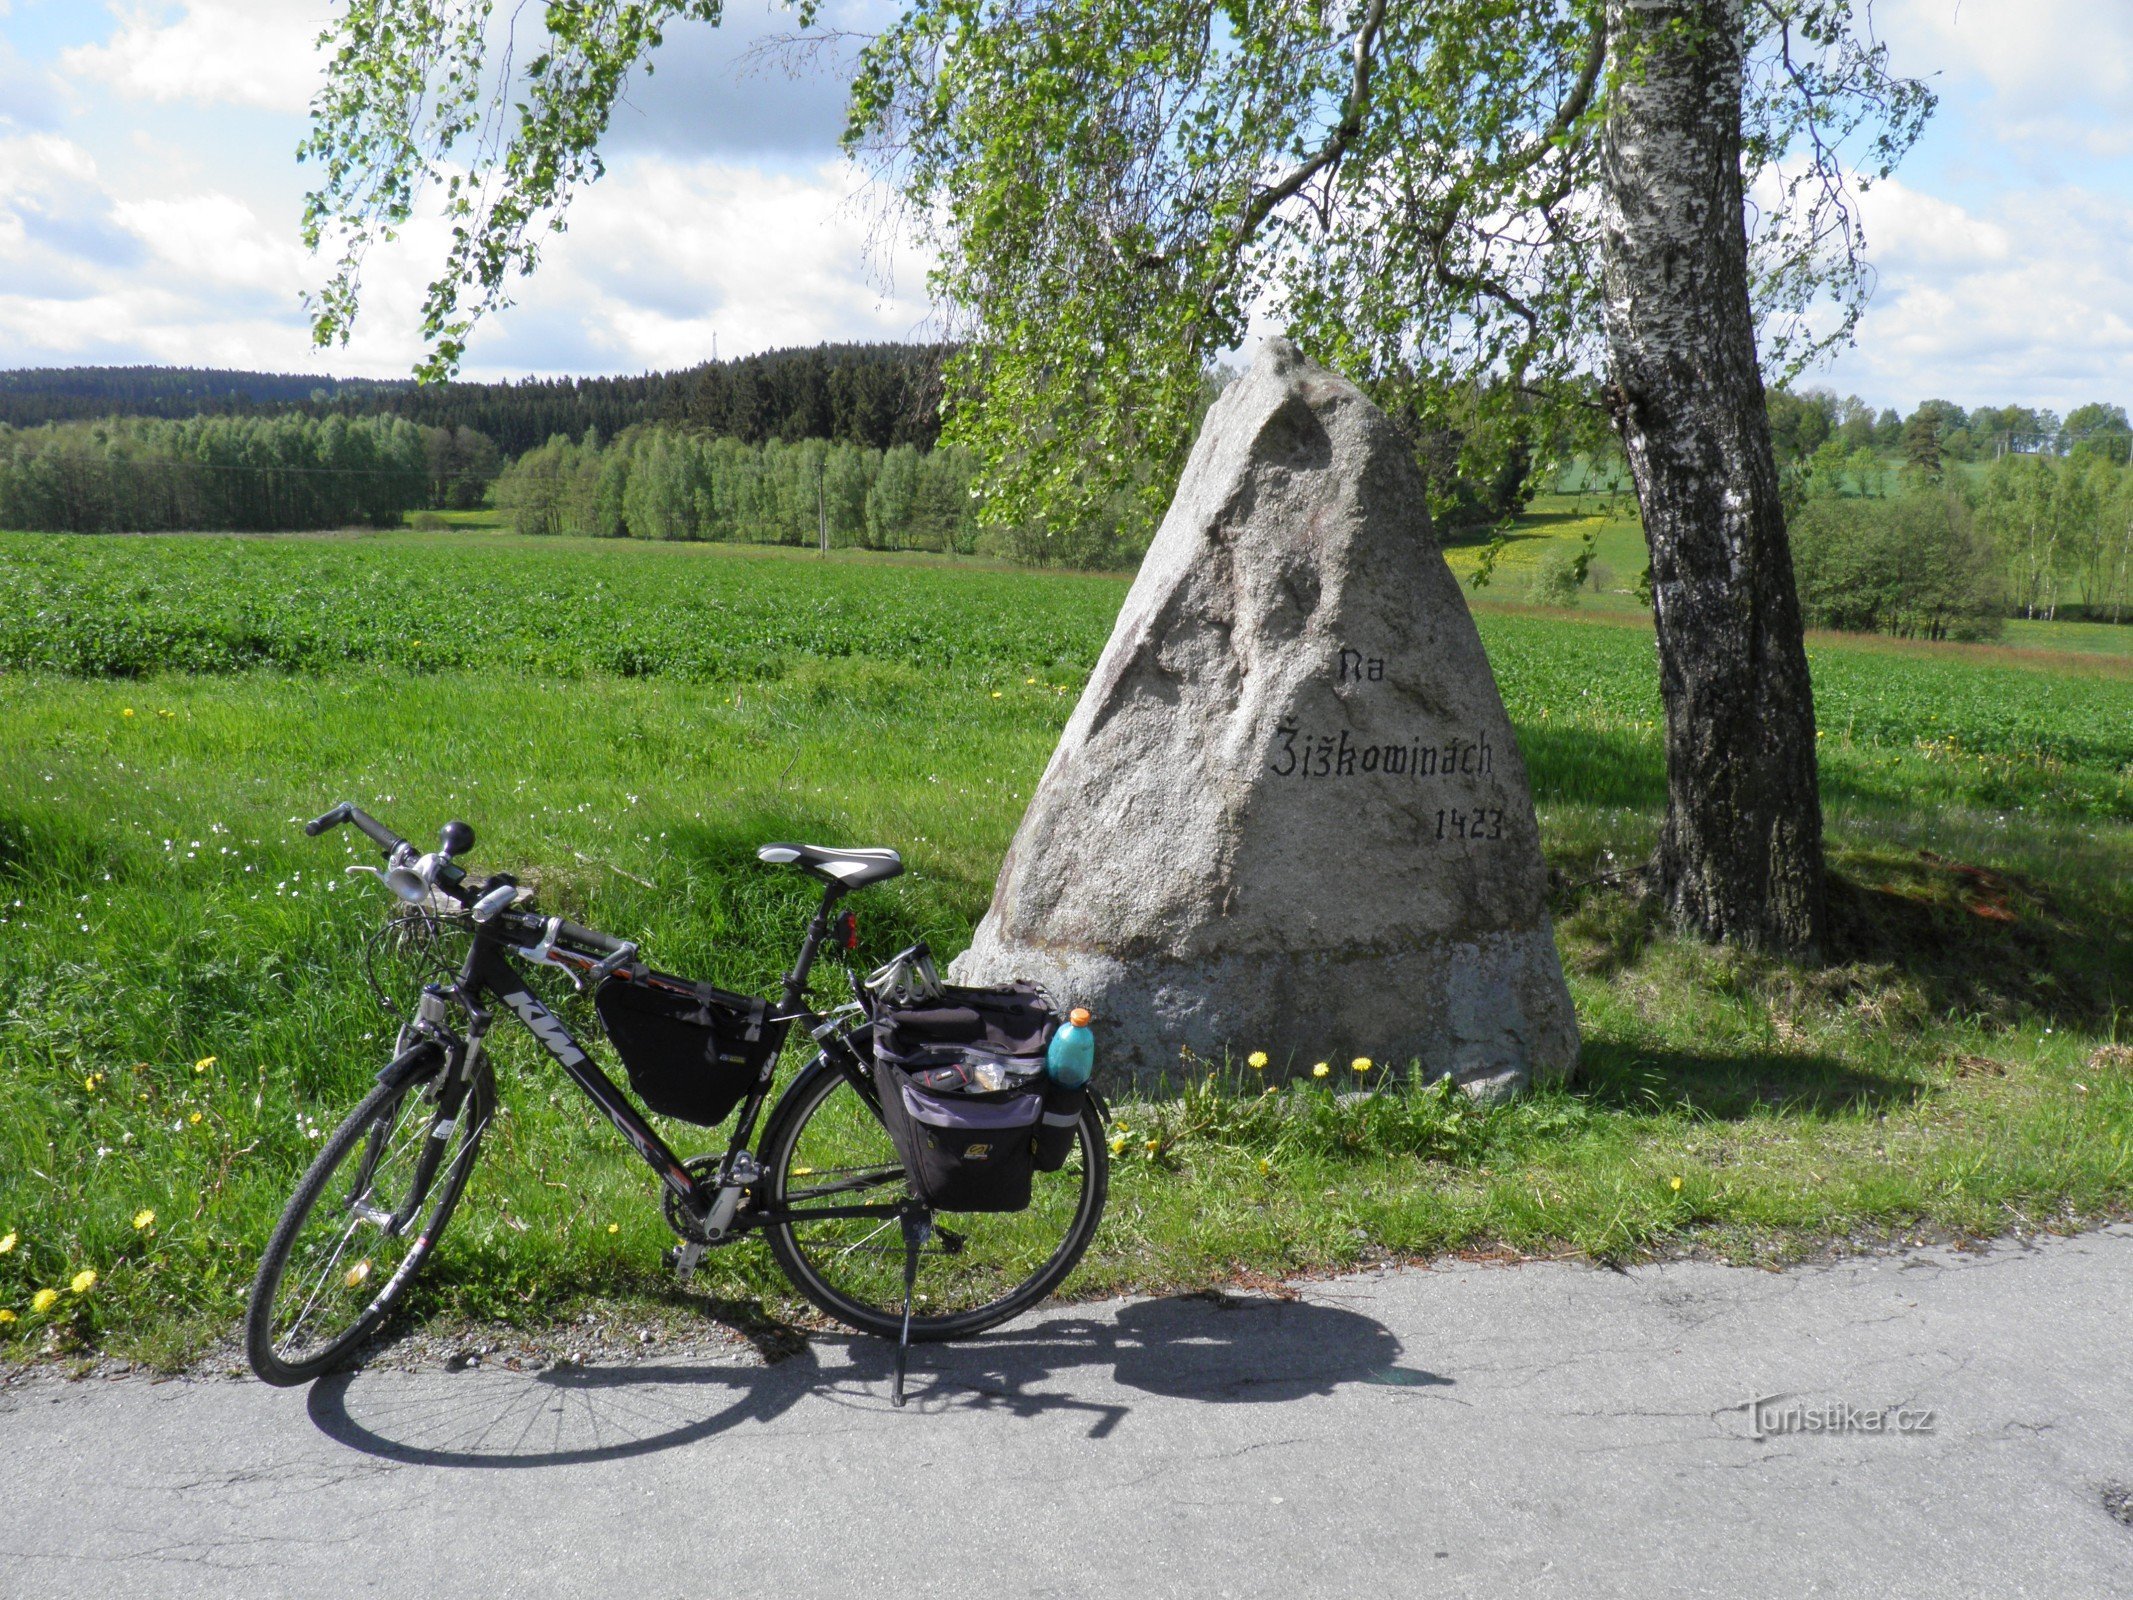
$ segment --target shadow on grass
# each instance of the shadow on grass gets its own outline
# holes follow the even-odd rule
[[[1661,812],[1667,799],[1662,750],[1656,733],[1644,736],[1605,733],[1567,723],[1527,722],[1517,728],[1518,745],[1527,765],[1533,796],[1537,804],[1572,804]]]
[[[1818,1116],[1908,1106],[1926,1092],[1926,1084],[1914,1078],[1863,1071],[1825,1056],[1775,1052],[1709,1054],[1600,1040],[1586,1042],[1570,1095],[1600,1109],[1633,1113],[1686,1113],[1721,1120],[1737,1120],[1772,1111]]]
[[[2029,1021],[2109,1031],[2133,999],[2133,946],[2112,883],[2071,881],[2053,886],[2032,875],[1947,859],[1931,851],[1847,851],[1837,852],[1829,868],[1830,936],[1826,962],[1816,965],[1736,951],[1724,965],[1678,975],[1682,982],[1761,994],[1773,1004],[1844,1008],[1866,1025],[1925,1027],[1952,1019],[2000,1027]],[[1552,905],[1578,970],[1603,981],[1650,964],[1662,944],[1675,941],[1660,907],[1643,893],[1641,872],[1626,872],[1605,880],[1558,875]]]
[[[312,1423],[339,1443],[388,1461],[434,1466],[512,1469],[625,1460],[695,1443],[751,1421],[766,1423],[811,1400],[854,1412],[888,1413],[893,1345],[887,1340],[842,1334],[789,1343],[792,1354],[767,1366],[719,1360],[603,1366],[563,1362],[537,1372],[351,1373],[320,1379],[308,1392]],[[1408,1390],[1450,1387],[1453,1379],[1400,1363],[1402,1344],[1384,1325],[1355,1311],[1298,1300],[1216,1293],[1140,1301],[1106,1312],[1059,1306],[970,1341],[913,1347],[910,1402],[913,1411],[996,1410],[1021,1417],[1060,1412],[1087,1417],[1090,1438],[1109,1434],[1143,1395],[1210,1404],[1280,1403],[1363,1384]]]
[[[1859,852],[1841,857],[1830,874],[1832,952],[1837,960],[1858,967],[1894,969],[1917,984],[1933,1013],[2008,1022],[2026,1016],[2075,1025],[2110,1026],[2133,995],[2133,940],[2099,885],[2049,885],[2027,874],[1964,863],[1924,849],[1913,853]]]

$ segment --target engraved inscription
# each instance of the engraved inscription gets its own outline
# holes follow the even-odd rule
[[[1402,740],[1364,742],[1349,728],[1307,728],[1286,717],[1276,726],[1267,769],[1275,778],[1305,781],[1390,777],[1416,783],[1482,778],[1494,775],[1494,750],[1486,734],[1470,738],[1455,732],[1442,740],[1414,737]],[[1472,808],[1447,806],[1435,813],[1434,836],[1437,841],[1489,842],[1503,839],[1505,811],[1485,806]],[[1337,650],[1333,663],[1337,685],[1380,683],[1386,678],[1386,659],[1343,645]],[[1421,832],[1427,838],[1431,829],[1425,812]]]
[[[1439,810],[1436,815],[1436,838],[1441,841],[1449,838],[1471,841],[1494,841],[1502,838],[1505,813],[1502,809],[1482,808],[1470,812],[1454,808]]]
[[[1385,663],[1382,657],[1364,657],[1362,653],[1348,648],[1341,648],[1337,658],[1337,681],[1342,683],[1353,682],[1378,682],[1383,680]]]
[[[1361,743],[1345,728],[1332,732],[1308,732],[1287,721],[1278,725],[1268,767],[1275,777],[1306,779],[1344,778],[1380,774],[1419,780],[1458,776],[1484,776],[1493,773],[1493,749],[1486,736],[1470,740],[1455,735],[1442,744],[1421,741]]]

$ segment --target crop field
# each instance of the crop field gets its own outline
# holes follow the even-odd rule
[[[229,1331],[267,1229],[297,1170],[377,1067],[394,1025],[363,981],[363,945],[386,915],[348,836],[306,841],[292,823],[351,797],[418,837],[456,814],[480,834],[473,866],[520,869],[547,907],[639,938],[659,966],[750,988],[778,972],[810,900],[801,882],[755,863],[754,845],[779,836],[901,847],[912,870],[856,899],[868,957],[922,935],[950,954],[983,911],[1002,852],[1126,591],[1124,581],[943,562],[451,533],[300,538],[0,538],[0,1060],[0,1350],[19,1358],[110,1350],[169,1365],[195,1359]],[[2112,651],[1916,646],[1822,638],[1811,644],[1841,935],[1831,966],[1808,969],[1688,944],[1655,927],[1615,881],[1651,847],[1664,797],[1651,633],[1628,614],[1549,613],[1488,601],[1476,615],[1532,772],[1557,889],[1557,928],[1588,1043],[1578,1083],[1485,1113],[1414,1095],[1344,1106],[1305,1077],[1308,1116],[1265,1117],[1258,1078],[1240,1063],[1182,1063],[1179,1092],[1120,1107],[1114,1210],[1076,1282],[1084,1292],[1179,1286],[1457,1250],[1578,1251],[1606,1260],[1683,1247],[1767,1260],[1859,1237],[1996,1232],[2122,1215],[2133,1180],[2133,1054],[2118,1043],[2133,993],[2133,681]],[[438,1318],[528,1323],[616,1303],[674,1318],[742,1304],[771,1319],[799,1314],[755,1244],[714,1256],[688,1295],[665,1283],[656,1197],[609,1129],[527,1050],[499,1050],[504,1116],[414,1309]],[[403,994],[414,975],[386,962],[381,984]]]

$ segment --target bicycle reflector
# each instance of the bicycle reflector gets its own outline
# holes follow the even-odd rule
[[[857,950],[859,942],[856,913],[846,910],[837,920],[833,926],[833,938],[837,945],[848,950]]]

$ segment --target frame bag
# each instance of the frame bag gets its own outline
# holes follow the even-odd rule
[[[773,1043],[766,1002],[669,975],[645,972],[633,977],[619,973],[603,981],[594,998],[602,1026],[625,1065],[632,1088],[653,1112],[707,1127],[721,1122],[757,1083]]]

